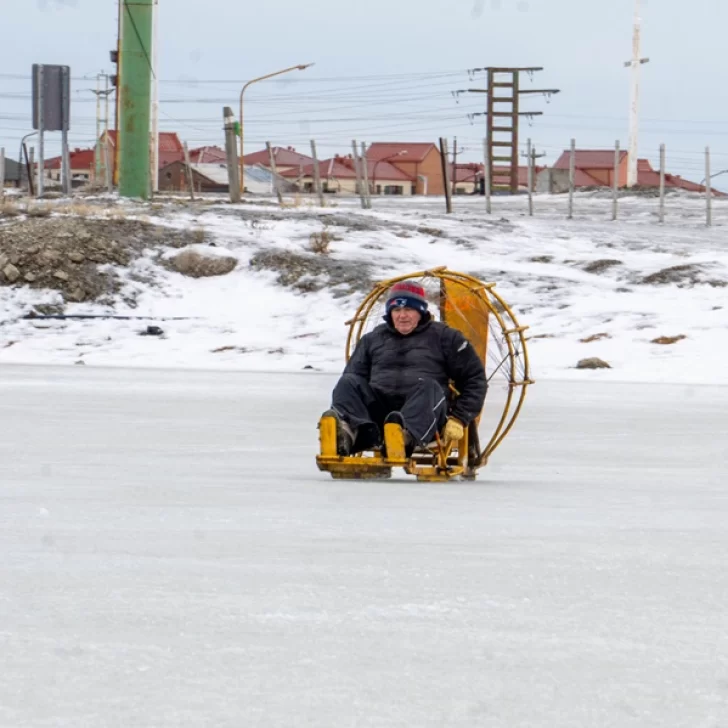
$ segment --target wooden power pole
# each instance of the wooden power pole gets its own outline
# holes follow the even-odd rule
[[[518,190],[519,122],[521,116],[531,117],[543,115],[538,111],[520,111],[520,96],[528,94],[542,94],[547,97],[559,93],[560,89],[526,89],[521,87],[521,74],[542,71],[543,67],[487,67],[472,70],[471,73],[487,72],[487,89],[468,89],[463,92],[487,94],[487,111],[470,116],[487,116],[486,144],[489,152],[488,159],[491,186],[494,191],[500,190],[516,194]]]

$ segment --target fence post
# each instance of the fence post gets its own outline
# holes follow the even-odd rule
[[[707,226],[712,226],[712,195],[711,176],[710,153],[710,148],[706,146],[705,155],[705,162],[706,170],[705,168],[706,186],[706,222]]]
[[[4,147],[0,149],[0,202],[4,198],[5,192],[5,151]]]
[[[620,149],[620,143],[617,139],[615,149],[615,156],[613,178],[613,195],[612,216],[612,220],[616,221],[618,217],[618,200],[619,178],[620,156],[621,158]]]
[[[367,150],[365,142],[361,142],[361,152],[360,161],[362,173],[362,178],[364,189],[366,209],[371,209],[371,199],[368,175],[368,165],[366,153]]]
[[[241,202],[241,195],[239,169],[237,155],[237,144],[235,130],[234,115],[231,107],[224,107],[223,111],[227,168],[230,201],[235,204]]]
[[[363,186],[363,182],[357,142],[353,139],[352,143],[353,161],[355,172],[357,185],[362,209],[366,209],[366,198]]]
[[[195,200],[194,187],[194,181],[193,174],[191,166],[189,152],[187,142],[184,142],[183,145],[185,164],[187,171],[188,182],[190,190],[190,198],[193,202]]]
[[[449,214],[453,212],[449,170],[448,144],[445,138],[440,137],[439,141],[440,145],[441,159],[443,178],[445,190],[446,206],[447,213]]]
[[[311,148],[313,160],[313,174],[315,190],[316,194],[318,195],[320,206],[324,208],[325,204],[324,197],[322,188],[319,165],[315,140],[311,140]]]
[[[573,219],[573,209],[575,185],[576,157],[576,140],[572,138],[571,141],[569,171],[569,192],[568,215],[568,219]]]
[[[533,216],[533,171],[534,151],[532,145],[532,141],[529,137],[527,140],[527,176],[528,198],[528,212],[529,216]]]
[[[279,204],[282,205],[283,201],[282,193],[280,189],[275,158],[270,142],[266,142],[266,148],[268,152],[270,166],[273,177],[273,186],[278,199]]]
[[[490,157],[488,141],[486,137],[484,141],[484,193],[486,205],[486,213],[490,215],[492,211],[491,204],[491,190]]]
[[[660,196],[659,211],[659,219],[660,223],[664,223],[665,215],[665,177],[666,155],[666,148],[664,142],[660,146],[660,169],[659,192]]]

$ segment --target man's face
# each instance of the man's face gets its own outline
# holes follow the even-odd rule
[[[421,319],[421,315],[416,309],[404,307],[406,308],[396,308],[391,311],[392,320],[395,329],[402,335],[408,335],[416,328]]]

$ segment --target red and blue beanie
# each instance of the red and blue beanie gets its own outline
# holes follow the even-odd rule
[[[386,314],[388,317],[393,309],[406,307],[414,309],[423,314],[427,313],[428,309],[428,305],[425,295],[425,289],[420,285],[410,281],[404,281],[394,284],[388,293],[386,305]]]

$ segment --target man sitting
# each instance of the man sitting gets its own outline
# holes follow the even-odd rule
[[[384,423],[401,425],[409,455],[416,446],[427,446],[441,430],[445,443],[462,439],[466,426],[481,412],[488,388],[483,364],[463,333],[431,318],[423,286],[404,280],[394,285],[388,293],[384,323],[362,336],[333,391],[331,408],[323,415],[336,417],[337,425],[337,449],[340,456],[381,446]],[[451,401],[449,385],[450,381],[459,394]]]

